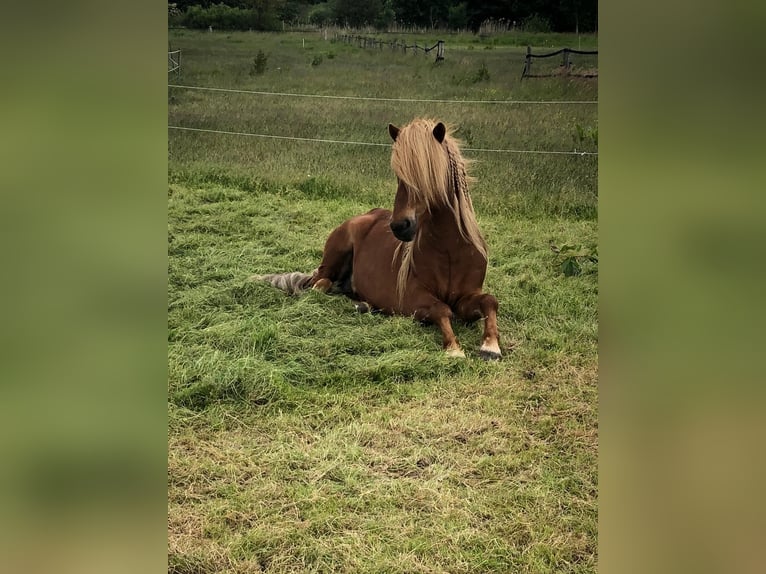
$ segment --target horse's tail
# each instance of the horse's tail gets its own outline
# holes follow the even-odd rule
[[[297,272],[291,272],[289,273],[258,275],[254,275],[249,278],[252,281],[262,281],[268,283],[281,290],[291,295],[301,293],[309,288],[313,274]]]

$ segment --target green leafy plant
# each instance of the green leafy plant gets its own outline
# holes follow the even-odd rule
[[[590,247],[585,247],[581,245],[575,245],[567,243],[557,246],[551,242],[550,246],[551,250],[558,256],[556,264],[565,276],[573,276],[581,274],[583,270],[583,265],[589,263],[598,264],[598,254],[596,246]]]
[[[576,143],[580,144],[585,143],[591,143],[596,146],[598,146],[598,126],[588,127],[584,127],[578,123],[575,126],[575,133],[574,138]]]
[[[322,63],[323,59],[322,55],[318,54],[313,57],[311,64],[314,67],[318,66]]]

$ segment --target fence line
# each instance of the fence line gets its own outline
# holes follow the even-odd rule
[[[525,63],[521,77],[522,81],[526,77],[553,77],[561,75],[570,75],[571,67],[570,54],[587,55],[598,55],[598,51],[587,51],[565,48],[545,54],[532,54],[530,46],[527,46],[527,52],[525,58]],[[540,74],[531,74],[532,59],[542,59],[556,56],[562,54],[564,55],[558,73]],[[581,77],[591,78],[592,77],[598,77],[598,71],[595,69],[584,73],[572,74]]]
[[[418,50],[422,50],[425,55],[435,49],[437,50],[435,62],[439,62],[444,60],[444,40],[438,40],[437,43],[430,47],[422,46],[418,46],[417,42],[413,45],[409,46],[404,42],[399,42],[395,40],[391,42],[387,41],[383,41],[376,38],[370,38],[358,35],[342,34],[334,33],[334,41],[340,40],[346,43],[354,43],[358,42],[360,48],[370,48],[383,50],[383,46],[389,46],[395,51],[401,48],[406,55],[408,49],[412,50],[416,54]]]
[[[301,141],[308,142],[369,146],[390,148],[391,144],[387,143],[362,142],[288,136],[284,136],[268,134],[258,134],[242,132],[238,132],[168,125],[168,129],[199,132],[273,139]],[[463,151],[503,153],[534,154],[565,155],[590,156],[598,156],[598,152],[574,151],[523,150],[503,149],[473,148],[462,148]]]
[[[285,97],[296,97],[349,100],[420,103],[476,104],[501,104],[524,105],[551,105],[560,104],[564,105],[577,104],[598,104],[598,100],[542,100],[538,101],[530,100],[458,100],[436,99],[394,98],[371,97],[291,93],[273,92],[248,90],[172,84],[168,84],[168,87],[173,88],[209,91]]]

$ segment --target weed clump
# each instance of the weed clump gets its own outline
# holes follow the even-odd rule
[[[485,62],[483,62],[479,68],[474,74],[471,79],[473,83],[477,83],[483,81],[490,81],[490,74]]]

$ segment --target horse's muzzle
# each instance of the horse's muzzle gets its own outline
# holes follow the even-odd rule
[[[401,241],[408,242],[413,240],[417,226],[415,218],[404,218],[390,223],[390,227],[395,237]]]

